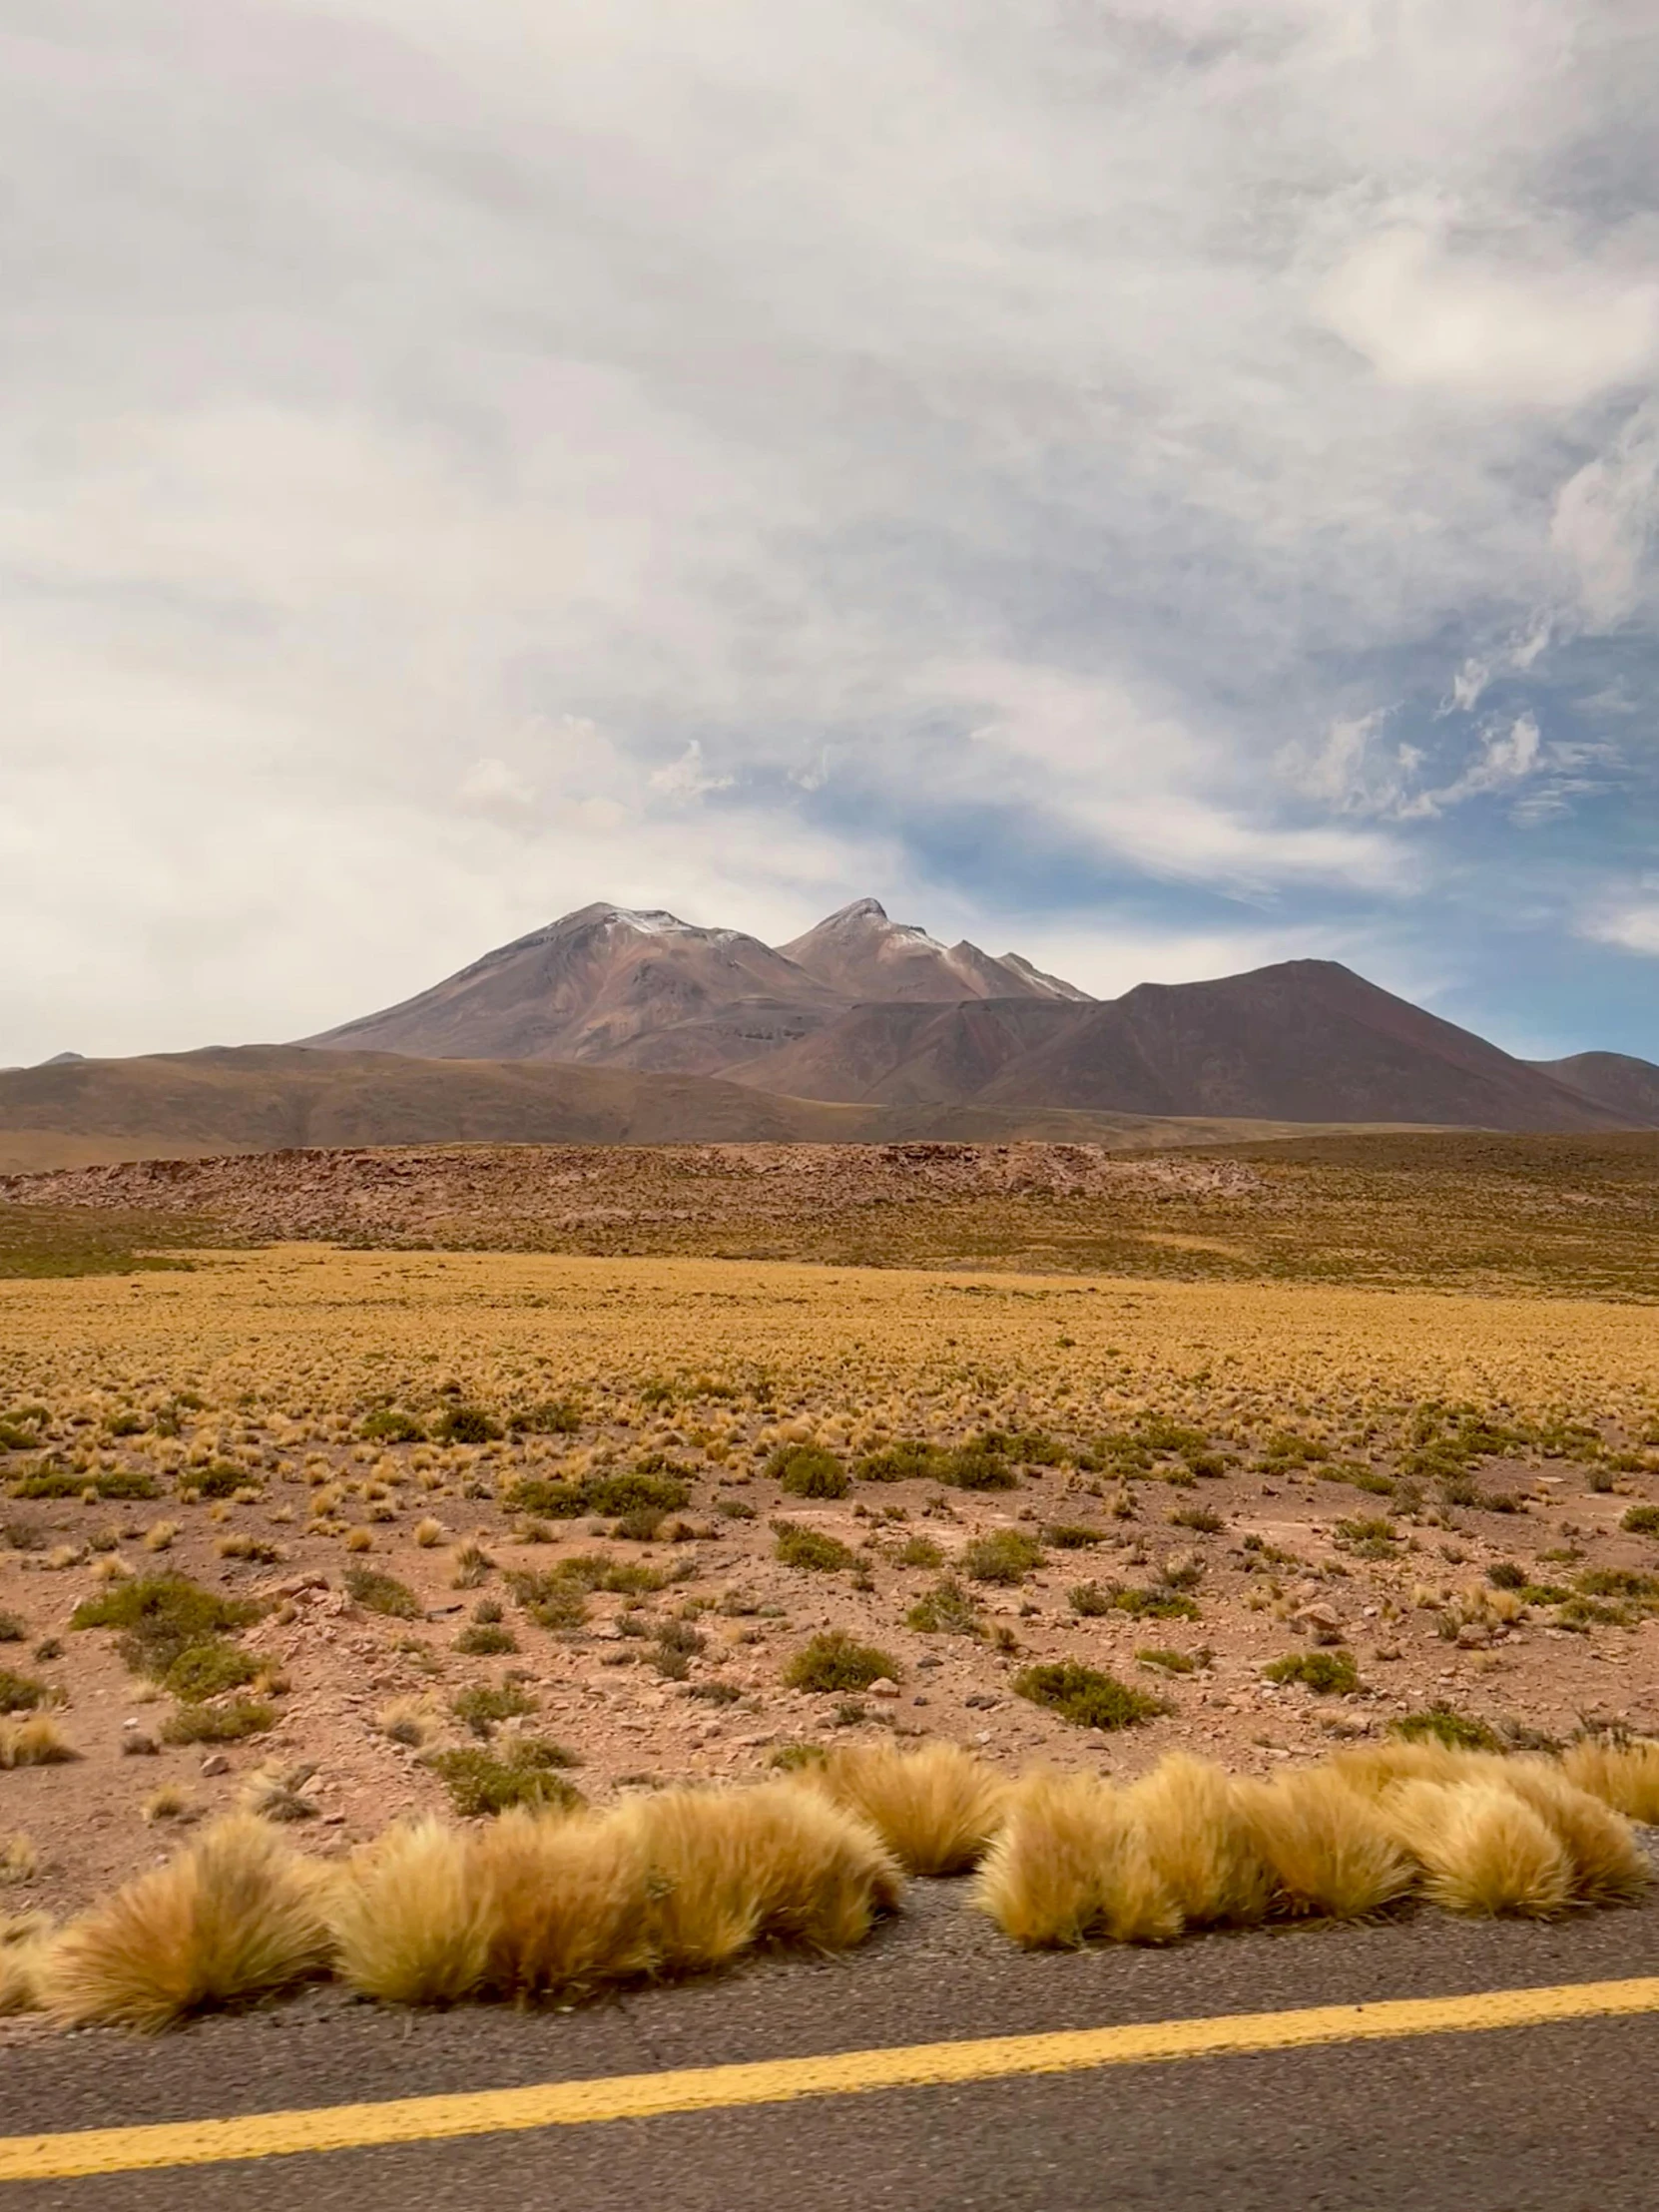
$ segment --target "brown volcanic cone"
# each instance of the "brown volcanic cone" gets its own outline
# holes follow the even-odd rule
[[[752,1000],[776,1009],[834,1008],[836,994],[757,939],[737,931],[694,927],[663,911],[637,912],[601,903],[588,906],[489,954],[429,989],[390,1009],[346,1023],[304,1042],[333,1049],[392,1051],[419,1057],[591,1062],[625,1059],[641,1039]],[[684,1051],[656,1064],[699,1073],[709,1064],[707,1053]],[[746,1043],[739,1056],[752,1057],[755,1043]]]

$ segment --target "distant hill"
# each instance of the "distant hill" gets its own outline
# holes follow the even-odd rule
[[[1538,1071],[1574,1089],[1621,1116],[1627,1123],[1659,1126],[1659,1065],[1637,1057],[1609,1052],[1592,1051],[1553,1061],[1531,1063]]]
[[[785,957],[846,1000],[937,1004],[973,999],[1032,998],[1037,1000],[1084,1001],[1089,995],[1041,971],[1017,955],[990,956],[964,939],[948,948],[915,925],[893,924],[878,901],[865,897],[848,904],[800,937],[779,948]]]
[[[434,1144],[654,1146],[681,1143],[882,1143],[933,1140],[1002,1144],[1027,1139],[1139,1148],[1279,1137],[1293,1132],[1282,1123],[1038,1110],[1012,1112],[969,1105],[940,1112],[777,1097],[721,1079],[526,1062],[491,1063],[317,1050],[293,1046],[254,1046],[0,1071],[0,1174],[30,1174],[126,1161],[313,1148],[422,1146]]]
[[[1044,1108],[1168,1115],[1213,1115],[1327,1123],[1406,1123],[1580,1132],[1659,1123],[1659,1107],[1602,1100],[1378,987],[1337,963],[1299,960],[1212,982],[1139,986],[1118,1000],[1084,1004],[973,1002],[950,1007],[860,1006],[805,1038],[734,1069],[737,1080],[804,1097],[941,1108],[969,1104],[1010,1114]]]

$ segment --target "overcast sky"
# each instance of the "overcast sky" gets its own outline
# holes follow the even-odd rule
[[[409,994],[499,941],[600,896],[784,939],[853,895],[1110,992],[1306,954],[1333,955],[1525,1053],[1611,1046],[1659,1057],[1659,24],[1651,0],[1,0],[0,408],[0,1062],[295,1036]]]

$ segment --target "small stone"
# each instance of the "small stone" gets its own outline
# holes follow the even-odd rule
[[[886,1677],[880,1677],[870,1684],[867,1693],[870,1697],[880,1699],[896,1699],[900,1693],[897,1683]]]
[[[215,1778],[231,1772],[231,1762],[223,1753],[213,1752],[203,1756],[200,1771],[205,1778]]]
[[[1001,1702],[998,1696],[993,1693],[983,1692],[976,1692],[967,1696],[964,1701],[965,1708],[972,1710],[994,1710]]]

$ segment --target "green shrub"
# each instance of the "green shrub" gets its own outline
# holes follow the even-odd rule
[[[641,1511],[654,1511],[658,1516],[683,1509],[690,1500],[690,1486],[683,1478],[641,1468],[622,1473],[591,1477],[582,1485],[585,1499],[584,1510],[618,1517]]]
[[[511,1630],[499,1623],[474,1622],[464,1627],[455,1639],[453,1647],[457,1653],[468,1656],[491,1656],[514,1653],[518,1650],[518,1643]]]
[[[1071,1587],[1068,1593],[1068,1601],[1073,1611],[1081,1617],[1102,1617],[1113,1611],[1113,1592],[1094,1582],[1083,1582]]]
[[[1392,1521],[1385,1517],[1340,1518],[1335,1525],[1335,1540],[1340,1548],[1351,1550],[1358,1556],[1370,1559],[1382,1559],[1395,1556],[1400,1539],[1399,1534]]]
[[[522,1477],[508,1488],[504,1501],[509,1509],[551,1518],[577,1518],[589,1510],[585,1484],[540,1477]]]
[[[224,1706],[202,1704],[180,1705],[169,1718],[161,1731],[166,1742],[176,1746],[237,1742],[272,1729],[276,1719],[276,1708],[268,1701],[239,1698]]]
[[[1299,1683],[1320,1695],[1352,1693],[1360,1687],[1360,1680],[1354,1656],[1346,1650],[1318,1650],[1288,1655],[1264,1668],[1266,1679],[1280,1684]]]
[[[489,1817],[516,1807],[573,1809],[583,1803],[580,1793],[560,1770],[576,1765],[573,1755],[558,1745],[524,1737],[498,1752],[475,1747],[430,1753],[424,1762],[445,1786],[456,1814],[463,1818]]]
[[[1223,1516],[1212,1509],[1200,1506],[1185,1506],[1177,1509],[1168,1516],[1171,1524],[1188,1528],[1198,1533],[1213,1534],[1222,1532],[1227,1527]]]
[[[585,1584],[582,1578],[555,1568],[542,1572],[531,1570],[511,1570],[506,1577],[508,1586],[528,1617],[537,1625],[551,1631],[568,1631],[581,1625],[586,1616]]]
[[[50,1694],[46,1685],[35,1678],[7,1669],[0,1668],[0,1715],[35,1709],[45,1702]]]
[[[1646,1535],[1659,1535],[1659,1505],[1647,1504],[1636,1504],[1627,1509],[1621,1519],[1620,1526],[1625,1531]]]
[[[946,1453],[936,1470],[936,1478],[942,1483],[971,1491],[1007,1490],[1018,1486],[1019,1475],[1005,1457],[980,1442],[959,1447]]]
[[[854,1473],[858,1479],[873,1482],[890,1482],[926,1478],[942,1479],[942,1470],[950,1456],[942,1447],[916,1439],[901,1439],[879,1451],[865,1455],[855,1464]]]
[[[1201,1617],[1197,1602],[1182,1592],[1167,1588],[1124,1587],[1113,1587],[1109,1593],[1109,1609],[1142,1619],[1177,1619],[1196,1620]]]
[[[1136,1650],[1135,1657],[1139,1663],[1173,1674],[1189,1674],[1197,1670],[1202,1662],[1197,1656],[1164,1647],[1143,1647]]]
[[[1019,1530],[1005,1529],[973,1539],[963,1549],[960,1562],[963,1570],[971,1580],[1001,1584],[1017,1584],[1042,1561],[1043,1547],[1037,1540]]]
[[[1487,1581],[1493,1587],[1511,1590],[1524,1590],[1529,1580],[1524,1569],[1514,1562],[1497,1561],[1487,1569]]]
[[[410,1414],[394,1408],[384,1407],[370,1412],[361,1423],[360,1433],[365,1440],[389,1443],[411,1443],[424,1441],[427,1433],[423,1423]]]
[[[581,1408],[577,1400],[566,1398],[544,1401],[510,1412],[508,1426],[514,1433],[573,1434],[579,1432],[582,1424]]]
[[[1172,1710],[1167,1703],[1125,1684],[1110,1675],[1076,1662],[1064,1661],[1029,1666],[1013,1679],[1014,1692],[1074,1725],[1112,1732],[1145,1722]]]
[[[877,1647],[861,1644],[842,1630],[822,1631],[790,1661],[784,1675],[786,1686],[820,1692],[857,1692],[884,1678],[897,1681],[901,1674],[895,1659]]]
[[[856,1562],[852,1550],[836,1538],[792,1522],[778,1521],[773,1524],[776,1534],[774,1555],[787,1566],[818,1571],[839,1571],[850,1567]]]
[[[161,1678],[180,1655],[196,1646],[247,1627],[260,1617],[264,1608],[256,1601],[224,1598],[175,1573],[135,1577],[80,1603],[71,1618],[72,1629],[111,1628],[121,1631],[117,1648],[131,1670]]]
[[[187,1649],[172,1662],[162,1680],[162,1687],[185,1703],[199,1703],[253,1682],[261,1671],[260,1663],[238,1646],[217,1638]]]
[[[982,1635],[983,1627],[970,1599],[953,1577],[946,1575],[912,1605],[905,1617],[906,1625],[917,1632],[967,1635],[976,1637]]]
[[[518,1683],[508,1682],[499,1686],[474,1685],[460,1691],[450,1701],[450,1711],[474,1736],[487,1737],[495,1725],[506,1719],[525,1716],[536,1710],[535,1702]]]
[[[20,1642],[26,1640],[29,1632],[26,1622],[19,1616],[8,1611],[0,1611],[0,1642]]]
[[[247,1469],[236,1463],[220,1461],[198,1468],[184,1468],[179,1475],[179,1487],[195,1489],[204,1499],[219,1500],[233,1497],[239,1490],[258,1485],[256,1477]]]
[[[845,1496],[851,1488],[851,1480],[841,1460],[833,1453],[816,1445],[795,1444],[780,1446],[771,1453],[763,1472],[778,1481],[788,1494],[805,1498],[831,1499]]]
[[[345,1588],[352,1601],[375,1613],[395,1618],[414,1619],[422,1616],[423,1608],[412,1590],[397,1578],[378,1570],[353,1565],[346,1568]]]
[[[1437,1703],[1424,1710],[1395,1718],[1388,1724],[1390,1733],[1408,1741],[1434,1740],[1452,1749],[1480,1752],[1501,1752],[1508,1748],[1503,1738],[1485,1722],[1458,1713],[1447,1705]]]
[[[943,1565],[944,1554],[939,1545],[925,1535],[911,1535],[896,1552],[896,1563],[902,1567],[930,1569]]]
[[[1087,1524],[1050,1524],[1043,1529],[1044,1542],[1055,1549],[1070,1550],[1092,1547],[1106,1540],[1107,1531]]]
[[[483,1408],[467,1403],[449,1406],[439,1417],[432,1431],[434,1438],[441,1443],[477,1445],[498,1439],[503,1435],[502,1425]]]
[[[61,1499],[81,1496],[87,1490],[95,1491],[102,1500],[148,1500],[159,1495],[153,1476],[137,1470],[109,1469],[91,1473],[79,1473],[63,1468],[41,1467],[10,1482],[10,1495],[26,1499]]]

